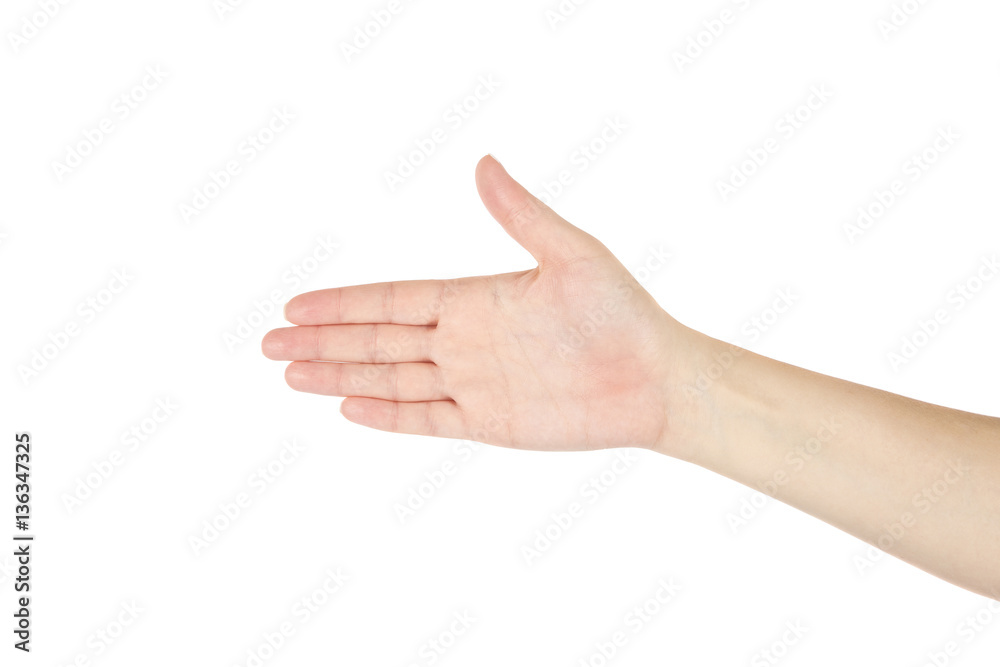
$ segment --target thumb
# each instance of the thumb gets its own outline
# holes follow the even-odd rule
[[[476,183],[479,194],[486,208],[512,238],[531,254],[539,264],[562,264],[584,254],[591,254],[599,248],[603,248],[599,241],[562,218],[511,177],[495,158],[489,155],[481,159],[476,168]]]

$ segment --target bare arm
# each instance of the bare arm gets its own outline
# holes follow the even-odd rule
[[[297,296],[286,305],[286,318],[296,326],[270,331],[262,343],[267,357],[290,361],[285,381],[299,391],[345,397],[340,410],[350,421],[388,431],[467,439],[522,449],[573,450],[636,446],[690,461],[776,497],[940,577],[981,594],[1000,597],[1000,420],[935,406],[801,369],[733,347],[687,328],[668,315],[599,241],[570,224],[516,183],[494,159],[483,158],[475,175],[483,202],[502,227],[536,259],[538,266],[527,271],[446,281],[407,281],[322,290]]]
[[[714,383],[692,368],[687,389],[690,417],[657,448],[665,453],[679,452],[690,461],[773,496],[930,573],[975,592],[1000,599],[1000,419],[945,408],[805,370],[694,333],[699,340],[694,365],[713,366]],[[726,370],[718,362],[728,353],[733,359]]]

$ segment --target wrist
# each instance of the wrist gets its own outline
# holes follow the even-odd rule
[[[660,453],[689,462],[699,464],[711,434],[718,428],[718,400],[722,393],[720,383],[742,352],[741,348],[729,345],[688,327],[667,316],[668,323],[662,340],[664,365],[660,380],[664,393],[664,428],[653,449]]]
[[[785,401],[775,394],[780,383],[774,376],[781,364],[740,347],[711,337],[677,323],[676,332],[667,337],[668,357],[671,361],[665,382],[667,400],[666,411],[666,427],[654,450],[719,472],[733,456],[733,452],[727,452],[737,441],[749,445],[756,435],[773,428],[778,419],[777,406]]]
[[[683,360],[677,363],[670,386],[670,424],[657,450],[757,488],[781,469],[792,447],[808,442],[826,422],[824,418],[836,416],[828,405],[833,387],[825,382],[843,383],[761,355],[689,329]]]

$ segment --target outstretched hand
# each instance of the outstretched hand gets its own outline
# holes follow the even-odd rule
[[[533,270],[452,280],[417,280],[325,289],[296,296],[287,303],[284,317],[296,326],[269,331],[261,346],[270,359],[291,361],[284,377],[295,390],[345,398],[340,411],[354,423],[386,431],[466,439],[523,449],[574,450],[625,446],[660,447],[670,432],[671,375],[687,330],[666,314],[601,242],[566,221],[515,181],[493,157],[484,157],[476,167],[476,182],[482,202],[507,233],[533,256],[538,265]]]
[[[686,460],[758,489],[967,589],[1000,599],[998,508],[1000,504],[1000,419],[932,405],[768,359],[684,327],[662,310],[601,242],[565,221],[513,180],[494,159],[482,159],[475,175],[483,204],[514,240],[531,253],[538,265],[528,271],[447,281],[405,281],[323,290],[296,296],[286,305],[286,318],[297,326],[269,331],[262,344],[268,357],[292,361],[285,374],[289,386],[302,391],[345,397],[340,410],[353,422],[382,430],[456,438],[525,449],[567,450],[638,446]],[[934,510],[919,510],[916,499],[934,491]]]

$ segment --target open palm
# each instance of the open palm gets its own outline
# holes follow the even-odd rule
[[[539,263],[528,271],[447,281],[404,281],[321,290],[296,296],[288,303],[284,316],[297,326],[273,330],[264,337],[263,350],[268,358],[291,361],[285,379],[294,390],[345,397],[340,410],[350,420],[369,427],[396,432],[471,439],[491,444],[530,449],[567,450],[630,446],[654,447],[666,429],[671,358],[664,343],[679,328],[601,242],[559,217],[510,177],[497,162],[488,156],[477,165],[476,178],[481,198],[492,215]]]

